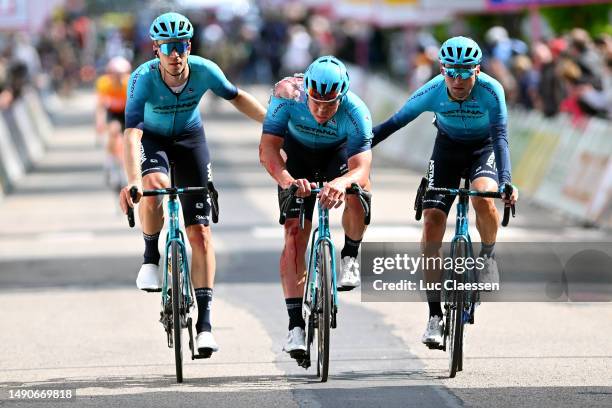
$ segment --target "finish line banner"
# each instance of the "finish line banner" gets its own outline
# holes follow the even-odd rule
[[[612,302],[612,243],[592,242],[569,243],[565,242],[535,243],[496,243],[495,258],[500,278],[498,283],[481,283],[478,277],[491,261],[479,255],[480,243],[474,243],[474,254],[451,256],[450,243],[442,243],[441,258],[425,258],[420,243],[400,242],[363,242],[361,256],[361,301],[366,302],[412,302],[427,301],[427,292],[430,297],[437,291],[444,293],[452,290],[479,291],[481,301],[524,302]],[[458,280],[453,278],[451,271],[465,276]]]

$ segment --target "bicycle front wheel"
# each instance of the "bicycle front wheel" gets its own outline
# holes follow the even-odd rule
[[[449,377],[454,378],[457,371],[462,371],[464,322],[465,296],[464,290],[453,289],[449,295],[449,303],[447,309],[450,314],[449,322],[450,326],[449,331]],[[454,245],[452,251],[454,259],[466,258],[468,254],[468,242],[463,240],[458,240]],[[453,270],[451,278],[458,284],[465,282],[465,272],[460,273]],[[453,265],[459,265],[464,263],[453,262]]]
[[[322,382],[326,382],[328,377],[329,367],[329,355],[331,316],[331,304],[332,300],[331,285],[331,253],[329,243],[323,240],[319,245],[319,263],[318,282],[317,311],[318,315],[317,334],[318,358],[317,373]]]
[[[171,242],[171,256],[172,260],[171,265],[172,293],[173,332],[174,336],[174,345],[176,372],[176,378],[178,383],[183,383],[183,366],[182,351],[181,332],[182,328],[181,321],[181,307],[183,294],[181,282],[181,265],[180,258],[181,252],[179,244],[176,242]]]

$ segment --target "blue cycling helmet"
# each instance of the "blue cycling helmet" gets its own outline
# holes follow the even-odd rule
[[[150,38],[155,41],[159,40],[174,39],[189,39],[193,37],[193,26],[187,18],[179,13],[170,12],[161,15],[156,18],[151,25],[149,30]]]
[[[482,59],[482,53],[477,43],[470,38],[459,36],[448,39],[448,40],[443,43],[439,51],[438,56],[440,63],[454,65],[479,65]]]
[[[316,59],[307,69],[304,75],[305,88],[308,92],[315,91],[321,96],[337,92],[339,96],[345,95],[349,88],[350,80],[345,65],[334,56],[323,56]]]

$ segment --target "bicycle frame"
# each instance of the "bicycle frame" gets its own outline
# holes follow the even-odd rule
[[[180,228],[179,213],[179,207],[178,196],[175,194],[171,194],[167,204],[168,220],[168,229],[166,237],[164,275],[162,293],[162,303],[167,304],[170,300],[168,291],[169,283],[168,281],[169,277],[168,270],[170,262],[169,255],[172,242],[176,242],[181,250],[181,274],[183,274],[183,291],[187,306],[192,304],[191,294],[191,282],[189,274],[189,266],[184,235]]]
[[[318,226],[312,231],[310,247],[310,253],[308,265],[308,271],[312,270],[313,272],[306,283],[304,300],[309,299],[315,299],[316,285],[319,270],[317,268],[319,256],[317,249],[320,243],[324,241],[328,243],[330,247],[331,263],[332,276],[331,277],[333,292],[332,302],[334,310],[337,308],[338,300],[337,302],[336,265],[335,247],[331,237],[329,226],[329,210],[323,207],[317,199],[318,219]],[[310,306],[304,302],[305,312],[310,313]],[[316,189],[312,192],[318,192]],[[309,292],[310,296],[306,296]]]

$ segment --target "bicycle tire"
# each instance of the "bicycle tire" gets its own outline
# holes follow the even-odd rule
[[[455,378],[457,371],[462,371],[463,349],[463,340],[464,318],[463,316],[465,304],[465,295],[463,290],[453,290],[451,294],[451,304],[449,309],[450,313],[449,348],[449,378]],[[467,255],[467,241],[459,240],[454,244],[453,253],[453,259],[460,258],[465,258]],[[465,277],[465,273],[457,273],[453,272],[452,280],[463,283]]]
[[[183,293],[180,280],[181,274],[179,259],[180,253],[180,248],[178,242],[171,242],[171,252],[172,260],[171,264],[172,290],[172,306],[173,322],[174,348],[176,371],[176,378],[178,383],[183,383],[183,367],[182,350],[181,333],[182,329],[181,320],[181,306]]]
[[[318,352],[317,359],[317,374],[320,378],[320,382],[326,382],[328,378],[329,368],[330,335],[331,327],[331,302],[332,298],[331,287],[331,253],[329,243],[323,240],[319,245],[319,258],[320,266],[318,276],[318,282],[317,311],[319,314],[317,328],[317,348]]]

